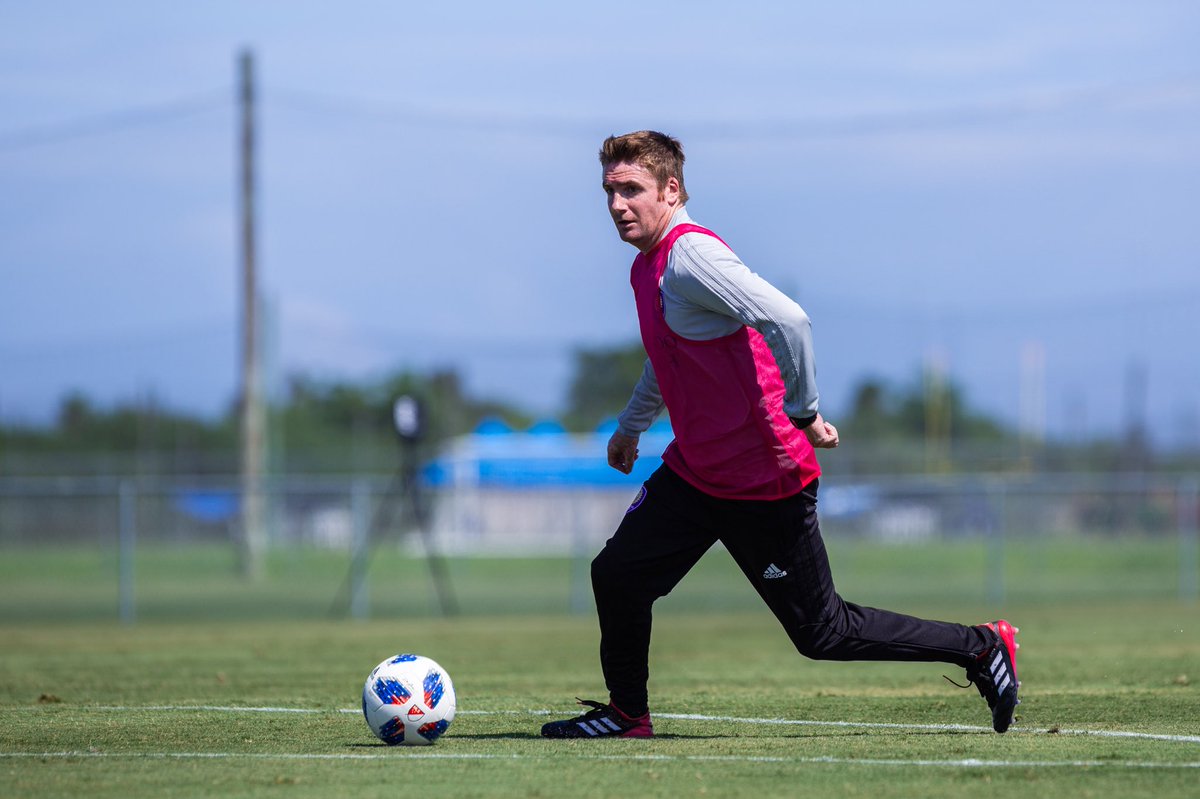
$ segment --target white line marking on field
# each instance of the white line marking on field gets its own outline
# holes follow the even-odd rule
[[[984,726],[953,724],[920,724],[873,722],[831,721],[771,718],[758,718],[689,714],[655,713],[655,718],[682,720],[709,721],[738,724],[827,727],[866,729],[877,729],[992,733],[992,728]],[[362,713],[360,708],[319,709],[279,707],[249,707],[202,705],[159,705],[155,706],[73,706],[74,710],[115,711],[184,711],[315,714],[332,712],[352,714]],[[1114,730],[1094,730],[1057,728],[1052,732],[1063,735],[1152,740],[1179,743],[1200,743],[1200,735],[1184,735]],[[534,715],[539,716],[554,715],[556,711],[535,709],[525,710],[464,710],[457,710],[458,715]],[[1051,734],[1051,729],[1011,727],[1009,732],[1029,734]]]
[[[755,762],[806,765],[838,765],[963,768],[1097,768],[1164,769],[1200,769],[1200,762],[1181,762],[1074,760],[1050,761],[958,759],[940,760],[918,759],[913,760],[868,758],[701,755],[631,755],[575,754],[577,760],[680,762]],[[323,753],[141,752],[60,751],[56,752],[0,752],[0,758],[57,759],[122,758],[166,759],[337,760],[394,760],[400,758],[455,760],[535,760],[556,759],[559,754],[491,754],[417,751],[399,748],[380,754]]]
[[[745,718],[714,716],[695,714],[653,714],[660,718],[688,720],[717,721],[732,723],[835,727],[908,730],[982,732],[992,733],[992,727],[955,724],[914,724],[875,722],[824,721],[806,720]],[[1129,731],[1069,729],[1055,729],[1057,734],[1158,740],[1183,743],[1200,743],[1200,735],[1183,735],[1148,733]],[[1009,731],[1036,734],[1050,734],[1049,729],[1011,727]]]

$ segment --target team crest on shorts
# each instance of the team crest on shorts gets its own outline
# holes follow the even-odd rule
[[[647,495],[647,489],[643,484],[626,512],[626,515],[636,510],[644,501]]]

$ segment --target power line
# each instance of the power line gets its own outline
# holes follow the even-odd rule
[[[277,86],[266,93],[264,99],[271,105],[322,116],[356,116],[361,119],[387,124],[400,124],[440,129],[451,128],[469,132],[545,134],[568,137],[583,135],[594,136],[597,129],[608,128],[612,123],[563,113],[553,114],[487,110],[483,111],[467,108],[439,108],[389,100],[380,100]]]
[[[1195,74],[1136,84],[1028,93],[1014,98],[965,104],[819,117],[727,117],[680,119],[676,123],[692,129],[691,135],[714,139],[757,139],[798,140],[848,136],[873,135],[984,124],[1086,109],[1120,108],[1146,100],[1152,103],[1194,103],[1200,95],[1200,84]],[[263,94],[267,103],[321,115],[353,115],[378,122],[474,132],[531,134],[568,138],[591,136],[614,127],[614,115],[588,116],[575,113],[522,112],[435,107],[278,86]],[[218,109],[232,108],[234,92],[223,88],[158,103],[136,106],[0,133],[0,154],[174,121]]]
[[[12,152],[84,138],[88,138],[120,131],[170,122],[215,110],[232,107],[234,98],[231,89],[220,89],[162,102],[114,110],[63,121],[0,133],[0,152]]]
[[[1017,322],[1053,321],[1065,324],[1078,324],[1092,317],[1111,319],[1117,314],[1147,314],[1195,308],[1200,300],[1200,283],[1181,283],[1175,286],[1134,292],[1081,294],[1055,297],[1001,298],[991,295],[974,303],[965,298],[957,302],[922,305],[873,301],[835,291],[824,292],[812,305],[833,310],[840,316],[860,316],[898,321],[923,320],[965,328],[1005,327]]]
[[[728,116],[676,119],[677,126],[690,128],[690,136],[714,139],[800,140],[852,136],[865,136],[983,125],[1083,111],[1126,110],[1143,105],[1153,106],[1195,104],[1200,100],[1200,75],[1187,75],[1131,84],[1096,86],[1030,92],[999,99],[885,111],[819,116]],[[568,111],[555,113],[486,110],[464,107],[438,107],[276,86],[266,95],[269,103],[306,113],[337,117],[352,115],[369,121],[437,128],[453,128],[468,132],[519,133],[558,137],[594,136],[597,131],[611,129],[619,117],[612,114],[590,116]]]

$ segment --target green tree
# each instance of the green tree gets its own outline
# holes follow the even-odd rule
[[[1000,422],[970,407],[960,386],[938,374],[925,373],[907,385],[893,386],[877,377],[865,377],[855,388],[849,416],[840,420],[844,448],[839,458],[831,459],[829,464],[855,472],[906,472],[978,467],[986,463],[988,468],[1001,468],[1012,460],[1009,449],[1015,450],[1016,436]]]
[[[419,452],[422,457],[431,457],[447,439],[470,432],[483,418],[496,416],[516,428],[527,426],[531,420],[528,414],[503,403],[467,397],[457,373],[450,369],[427,374],[399,372],[371,382],[321,381],[300,374],[290,379],[287,400],[277,412],[280,446],[286,450],[289,466],[295,470],[389,468],[394,459],[398,439],[393,422],[393,404],[399,396],[410,396],[418,400],[424,412],[425,431],[419,442]]]
[[[292,376],[285,396],[269,409],[268,431],[273,471],[343,471],[349,469],[389,470],[395,466],[397,443],[392,410],[395,399],[405,394],[417,397],[425,407],[428,426],[418,454],[430,457],[446,439],[469,432],[484,418],[496,415],[517,429],[529,425],[529,415],[507,404],[468,397],[456,372],[447,369],[427,374],[400,372],[370,382],[322,381],[303,375]],[[63,396],[52,426],[40,427],[0,424],[0,474],[234,473],[238,467],[238,425],[235,405],[216,420],[165,409],[151,396],[105,409],[78,390]]]
[[[646,355],[643,345],[639,342],[608,347],[577,349],[574,355],[574,367],[568,395],[568,405],[563,424],[570,430],[587,431],[594,429],[600,422],[619,413],[625,407],[633,388],[642,373]]]
[[[894,423],[887,406],[889,399],[886,385],[878,378],[867,378],[858,384],[853,393],[850,417],[838,423],[856,435],[866,439],[877,439],[891,434]]]
[[[875,439],[925,439],[930,437],[945,438],[951,441],[998,441],[1010,439],[1013,434],[1000,422],[970,407],[960,386],[947,379],[933,379],[926,375],[908,385],[895,387],[874,376],[865,378],[854,388],[850,417],[841,421],[845,429],[856,437]]]

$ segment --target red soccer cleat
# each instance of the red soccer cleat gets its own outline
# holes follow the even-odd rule
[[[577,700],[579,704],[592,707],[593,709],[575,718],[547,723],[541,728],[542,737],[555,738],[647,737],[653,737],[653,728],[649,712],[639,717],[629,717],[613,705],[589,700]]]
[[[994,644],[980,655],[976,662],[967,668],[967,679],[975,684],[980,694],[987,702],[992,712],[994,730],[998,733],[1004,733],[1014,721],[1015,708],[1020,702],[1018,695],[1019,685],[1016,667],[1016,652],[1020,645],[1015,642],[1015,636],[1020,630],[1003,619],[978,626],[986,630],[996,639]]]

